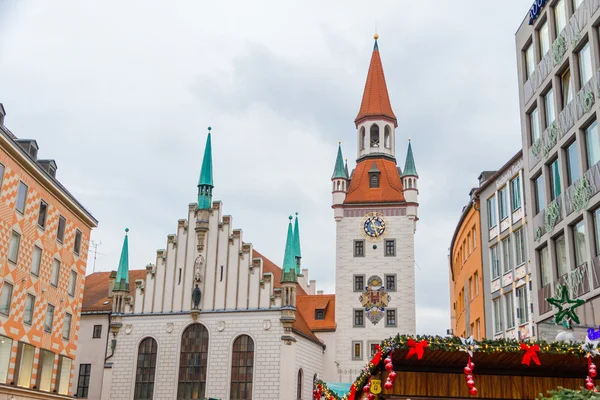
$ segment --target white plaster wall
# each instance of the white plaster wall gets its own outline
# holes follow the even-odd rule
[[[331,381],[337,381],[338,379],[337,368],[335,363],[336,359],[336,332],[334,331],[332,332],[315,332],[315,336],[323,342],[326,347],[323,356],[323,368],[322,373],[319,377],[326,382]]]
[[[297,341],[294,345],[297,347],[295,361],[295,380],[298,376],[298,371],[301,367],[303,371],[302,395],[301,400],[308,400],[312,399],[313,381],[315,374],[319,377],[323,377],[323,363],[324,359],[322,346],[297,335],[296,334]],[[297,381],[294,387],[294,391],[297,391]]]
[[[106,356],[107,342],[109,334],[109,319],[108,314],[97,314],[91,315],[83,314],[81,315],[77,347],[70,393],[76,393],[77,389],[80,364],[91,364],[91,369],[90,384],[87,398],[90,400],[100,400],[101,398],[105,356]],[[102,333],[100,338],[93,338],[93,329],[94,325],[102,325]]]
[[[215,272],[215,279],[214,296],[215,298],[214,309],[224,309],[225,307],[226,285],[227,271],[229,256],[229,240],[231,225],[223,222],[218,231],[218,250],[216,267]],[[221,266],[223,269],[223,273],[221,276]]]
[[[178,226],[177,235],[177,242],[176,249],[177,249],[175,266],[174,270],[173,295],[172,311],[182,311],[182,299],[185,291],[184,288],[186,283],[185,279],[185,275],[187,244],[187,231],[182,227]],[[181,273],[181,279],[179,278]]]

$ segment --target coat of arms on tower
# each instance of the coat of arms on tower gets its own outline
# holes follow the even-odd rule
[[[360,295],[359,300],[365,309],[366,317],[375,325],[384,317],[385,309],[389,303],[390,297],[386,290],[380,277],[375,275],[369,278],[364,292]]]

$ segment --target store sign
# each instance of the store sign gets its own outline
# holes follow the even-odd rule
[[[589,328],[587,331],[587,335],[590,341],[591,340],[596,340],[600,339],[600,326],[598,330],[596,330],[593,328]]]
[[[529,20],[529,24],[532,25],[537,18],[541,12],[542,8],[543,8],[547,1],[548,0],[534,0],[533,4],[529,12],[530,19]]]

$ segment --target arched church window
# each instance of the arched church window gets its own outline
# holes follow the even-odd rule
[[[379,175],[375,173],[374,173],[370,175],[370,188],[379,188]]]
[[[408,188],[412,188],[412,179],[409,178],[408,181]]]
[[[366,143],[366,138],[365,129],[363,125],[360,130],[360,146],[361,150],[364,149],[365,149]]]
[[[391,149],[391,130],[389,125],[386,125],[384,129],[384,142],[385,148]]]
[[[138,348],[137,363],[135,385],[134,400],[153,400],[157,353],[157,345],[156,340],[150,337],[146,337],[140,344]]]
[[[230,399],[235,400],[252,400],[254,354],[254,343],[251,337],[245,335],[241,335],[234,341],[232,356],[231,385]]]
[[[303,370],[301,369],[300,368],[298,372],[297,391],[297,400],[302,400],[302,388],[303,374]]]
[[[372,124],[370,130],[370,139],[371,147],[379,147],[379,126],[376,124]]]
[[[197,323],[189,326],[185,329],[182,335],[179,368],[179,372],[177,400],[188,400],[201,399],[205,398],[207,375],[207,363],[209,336],[207,329],[201,324]]]
[[[341,188],[341,182],[339,181],[337,181],[337,190],[339,191]]]

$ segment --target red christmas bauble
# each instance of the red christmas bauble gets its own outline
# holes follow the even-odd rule
[[[473,376],[469,374],[470,375],[467,375],[465,376],[465,380],[468,381],[473,379]]]
[[[586,378],[586,382],[591,382],[592,380],[590,376],[587,376]]]
[[[470,394],[474,396],[475,395],[477,395],[477,389],[476,387],[472,387],[471,389],[470,387]]]
[[[389,357],[388,357],[384,359],[384,364],[388,364],[392,362],[391,358]]]
[[[385,369],[389,372],[391,372],[393,369],[393,364],[391,363],[389,363],[385,365]]]
[[[472,369],[468,366],[467,365],[464,369],[464,374],[467,375],[471,374],[472,373]]]
[[[476,385],[475,384],[474,380],[470,379],[472,380],[469,380],[466,382],[468,387],[471,389],[472,388]]]
[[[591,369],[596,369],[596,367],[594,363],[591,363],[589,367]]]
[[[376,398],[375,394],[371,393],[368,395],[368,399],[371,400],[375,400]]]
[[[595,378],[597,376],[597,372],[596,369],[590,369],[589,372],[590,377]]]
[[[370,391],[370,387],[368,384],[363,387],[363,391],[364,393],[368,393]]]
[[[586,384],[586,388],[589,390],[593,390],[594,388],[594,384],[591,382],[587,382]]]
[[[384,385],[384,388],[389,391],[390,390],[394,387],[393,386],[392,382],[388,380]]]
[[[391,371],[388,376],[392,381],[393,382],[396,378],[397,375],[395,371]]]
[[[473,362],[469,362],[469,364],[468,364],[472,370],[474,369],[475,365]]]

